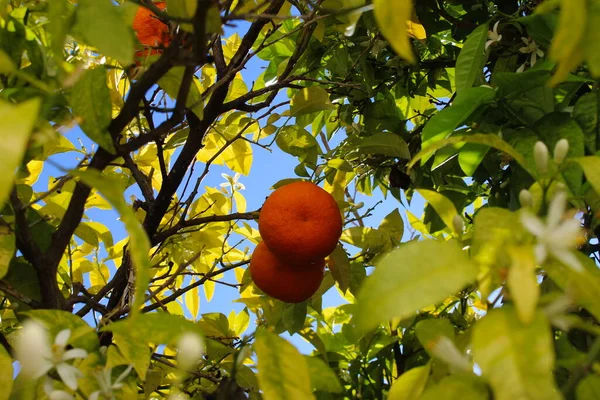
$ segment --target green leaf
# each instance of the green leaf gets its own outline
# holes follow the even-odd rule
[[[179,338],[183,333],[192,332],[202,335],[202,331],[199,325],[178,315],[168,314],[164,312],[151,312],[153,313],[142,314],[135,318],[130,318],[113,323],[102,328],[101,331],[109,331],[120,334],[132,340],[138,341],[143,343],[164,344],[172,346],[176,345]]]
[[[295,126],[283,126],[277,134],[276,141],[279,148],[283,151],[294,156],[298,157],[301,162],[306,162],[312,165],[316,165],[318,154],[321,152],[317,140],[309,132],[302,128]]]
[[[82,120],[80,125],[85,134],[103,148],[112,154],[117,154],[112,139],[107,129],[112,119],[112,108],[109,89],[106,80],[106,71],[104,67],[97,67],[92,69],[88,69],[80,80],[74,85],[71,95],[71,102],[74,113],[78,115]]]
[[[458,94],[452,105],[436,113],[426,124],[422,134],[423,146],[423,150],[433,143],[446,138],[458,127],[468,119],[480,106],[488,104],[494,100],[496,93],[494,89],[487,87],[474,87],[469,88]]]
[[[4,51],[0,49],[0,74],[8,75],[12,73],[12,72],[16,70],[16,67],[13,62],[9,55]]]
[[[449,229],[453,231],[453,222],[454,218],[458,213],[455,206],[453,202],[444,196],[439,193],[435,191],[421,189],[417,191],[434,209]]]
[[[537,277],[536,268],[537,264],[533,250],[533,246],[511,246],[507,249],[503,249],[510,255],[511,263],[507,281],[507,285],[510,291],[510,295],[514,302],[516,311],[520,321],[526,324],[531,322],[535,316],[538,301],[540,294],[540,288],[537,281]]]
[[[597,375],[589,374],[581,381],[577,387],[576,392],[576,400],[594,400],[600,398],[600,377]]]
[[[312,86],[300,90],[292,97],[290,105],[290,115],[295,117],[324,110],[336,109],[330,100],[329,95],[325,89],[320,86]]]
[[[393,318],[403,318],[411,316],[419,309],[441,301],[460,290],[475,279],[477,270],[464,251],[454,241],[444,242],[432,240],[408,242],[385,256],[377,263],[375,271],[367,278],[359,292],[355,317],[357,327],[364,332],[373,328],[383,321]]]
[[[14,233],[6,226],[0,226],[0,279],[4,278],[4,277],[8,272],[10,261],[14,257],[16,249],[16,241]]]
[[[474,134],[472,135],[466,135],[450,137],[450,138],[438,141],[422,149],[411,161],[408,166],[411,168],[421,159],[427,159],[438,150],[447,146],[463,142],[481,144],[495,148],[509,155],[527,171],[534,176],[534,172],[529,167],[524,157],[510,145],[499,137],[492,134]]]
[[[0,104],[0,139],[0,154],[2,154],[2,163],[0,163],[0,209],[2,209],[12,189],[16,170],[19,166],[23,158],[29,139],[30,134],[37,121],[41,103],[40,99],[33,99],[15,106],[2,102]]]
[[[554,362],[554,352],[552,332],[549,324],[543,313],[538,313],[529,325],[525,325],[520,322],[514,309],[506,308],[492,310],[475,325],[472,344],[474,359],[481,369],[483,375],[489,382],[493,389],[496,400],[528,399],[533,400],[549,400],[562,398],[556,388],[553,374]]]
[[[488,389],[482,379],[474,375],[458,374],[445,377],[437,384],[429,387],[418,400],[437,400],[441,399],[448,400],[485,400],[489,399]]]
[[[172,99],[176,99],[179,91],[184,74],[185,67],[178,67],[180,66],[171,68],[159,81],[158,84]],[[192,85],[191,83],[186,104],[194,113],[199,119],[203,119],[204,104],[201,92],[195,80]],[[169,14],[171,11],[169,8]]]
[[[396,53],[401,57],[412,63],[417,62],[408,36],[407,27],[407,23],[411,18],[413,5],[411,0],[398,0],[394,1],[384,0],[373,0],[375,20],[381,32]]]
[[[581,127],[585,136],[585,144],[590,153],[595,153],[597,150],[597,143],[596,143],[599,132],[598,131],[599,127],[600,103],[599,94],[595,92],[585,94],[578,99],[573,110],[573,117]]]
[[[124,224],[129,234],[129,249],[133,266],[135,268],[136,276],[134,300],[132,305],[131,314],[136,315],[145,299],[145,292],[148,286],[150,278],[149,274],[150,262],[149,256],[150,242],[148,237],[144,229],[138,220],[133,210],[127,203],[123,197],[125,190],[118,182],[107,177],[97,170],[89,169],[84,171],[80,170],[74,170],[70,171],[71,175],[79,178],[87,185],[93,187],[99,191],[119,213]]]
[[[455,335],[454,328],[449,320],[443,318],[441,319],[426,319],[418,322],[415,328],[415,332],[421,344],[426,350],[438,341],[441,336],[444,336],[454,341]]]
[[[423,391],[428,380],[431,369],[431,363],[429,363],[424,366],[413,368],[401,375],[397,380],[393,382],[388,396],[388,400],[411,400],[420,398]]]
[[[321,391],[331,393],[341,393],[343,389],[336,374],[334,372],[321,358],[309,356],[305,356],[306,361],[307,361],[310,378],[313,389],[317,391]]]
[[[589,6],[587,14],[587,21],[585,35],[582,41],[583,49],[590,72],[596,78],[600,76],[600,55],[593,43],[597,43],[600,39],[600,4],[596,2],[588,2]]]
[[[486,23],[476,28],[467,38],[456,61],[456,68],[455,77],[457,94],[472,87],[479,76],[483,75],[483,69],[485,62],[485,45],[488,34],[488,24]]]
[[[76,8],[76,22],[74,27],[74,31],[83,37],[84,41],[88,44],[97,48],[101,54],[114,58],[123,66],[127,66],[133,63],[133,59],[135,48],[134,36],[129,24],[125,22],[122,6],[115,6],[111,0],[80,0]]]
[[[259,330],[256,334],[255,348],[258,361],[258,381],[264,400],[281,400],[314,399],[312,392],[308,365],[306,360],[293,345],[276,335],[265,330]]]
[[[596,156],[590,156],[586,157],[582,157],[578,158],[572,160],[580,165],[583,169],[585,175],[588,181],[596,193],[600,195],[600,157]]]
[[[481,163],[484,159],[489,149],[488,146],[472,143],[466,143],[459,151],[458,161],[460,166],[464,173],[468,176],[472,176],[475,172],[477,168]]]
[[[328,160],[327,165],[332,168],[345,172],[353,172],[354,170],[352,166],[348,161],[342,159],[336,158],[338,159],[334,159]]]
[[[351,277],[350,264],[349,259],[345,251],[341,245],[338,245],[333,252],[329,257],[328,267],[331,272],[333,277],[338,284],[339,287],[342,292],[345,293],[349,287],[350,283],[350,275]]]
[[[306,317],[307,319],[307,303],[305,302],[294,304],[285,304],[282,315],[282,321],[286,329],[290,334],[294,334],[298,332],[304,328]]]
[[[571,268],[562,264],[554,259],[547,260],[544,264],[544,268],[553,282],[557,284],[563,290],[568,290],[570,296],[574,298],[578,304],[585,308],[596,318],[600,318],[600,298],[597,297],[600,292],[600,271],[592,260],[577,251],[575,255],[579,260],[584,269],[580,272],[575,271]]]
[[[378,231],[385,232],[390,239],[395,240],[399,242],[402,238],[404,233],[404,222],[399,212],[398,207],[385,216],[378,228]]]
[[[49,331],[52,339],[61,331],[65,329],[70,329],[71,333],[69,340],[69,344],[90,351],[96,350],[99,346],[98,338],[92,327],[87,324],[84,320],[69,312],[58,310],[29,310],[21,313],[26,315],[43,324]]]
[[[378,154],[410,160],[410,154],[408,145],[399,135],[388,132],[380,132],[367,137],[363,141],[359,146],[359,150],[361,154]]]
[[[2,389],[0,392],[0,400],[8,400],[10,396],[12,390],[13,384],[13,375],[12,358],[8,353],[3,346],[0,346],[0,386]]]

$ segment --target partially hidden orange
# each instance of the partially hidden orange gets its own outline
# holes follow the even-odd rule
[[[325,260],[322,259],[310,264],[306,264],[302,269],[292,267],[284,261],[273,254],[267,247],[263,241],[257,245],[252,256],[249,269],[252,279],[256,286],[269,296],[287,303],[298,303],[307,300],[317,291],[324,277],[324,270]]]
[[[140,43],[146,47],[153,47],[168,46],[170,39],[168,25],[159,20],[153,12],[144,7],[139,7],[133,21],[133,28]],[[166,2],[156,2],[155,5],[163,11],[166,7]]]
[[[335,249],[342,232],[342,218],[336,201],[330,194],[312,182],[294,182],[278,188],[267,198],[260,212],[258,223],[260,233],[264,242],[271,252],[291,265],[301,267],[326,257]]]

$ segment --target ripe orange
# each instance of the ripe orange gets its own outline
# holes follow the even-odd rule
[[[286,260],[292,265],[302,266],[325,257],[334,250],[341,235],[342,229],[342,220],[338,206],[334,198],[327,192],[318,186],[310,182],[295,182],[276,189],[266,200],[261,210],[258,222],[260,234],[268,248],[278,257]]]
[[[282,301],[290,303],[298,303],[306,300],[312,296],[318,289],[324,277],[324,268],[325,260],[323,259],[311,264],[307,264],[301,269],[291,267],[284,261],[275,256],[267,247],[263,241],[255,249],[250,262],[250,271],[252,279],[256,286],[269,296]]]
[[[140,43],[147,47],[152,47],[167,46],[169,42],[169,27],[157,18],[156,15],[146,8],[142,7],[139,7],[133,21],[133,28]],[[166,2],[156,2],[155,5],[163,11],[166,7]]]

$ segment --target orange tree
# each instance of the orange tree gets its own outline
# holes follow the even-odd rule
[[[338,0],[170,0],[154,3],[149,0],[2,0],[0,8],[0,399],[204,398],[209,399],[593,399],[599,391],[600,273],[597,267],[600,196],[599,75],[600,6],[596,0]],[[216,164],[247,175],[257,146],[280,149],[298,162],[295,179],[312,180],[334,196],[345,221],[340,243],[328,258],[324,279],[312,298],[292,305],[269,297],[254,285],[247,267],[259,236],[256,223],[261,210],[247,211],[237,183],[222,189],[202,186]],[[181,302],[197,316],[199,286],[212,293],[228,271],[235,271],[241,314],[204,313],[196,320],[184,319]],[[368,226],[357,194],[381,193],[399,206],[377,226]],[[97,209],[115,209],[129,236],[113,238],[111,228],[92,216]],[[313,352],[304,355],[280,334],[286,331],[309,341]],[[36,182],[43,166],[64,169],[47,187]],[[64,134],[77,124],[94,146],[74,144]],[[346,302],[323,309],[322,294],[338,290]],[[244,81],[241,71],[257,62],[265,67],[251,84]],[[406,206],[418,197],[426,201],[422,215],[414,215]],[[296,288],[287,280],[275,289]],[[152,19],[141,27],[136,15]],[[404,219],[413,235],[404,235]]]

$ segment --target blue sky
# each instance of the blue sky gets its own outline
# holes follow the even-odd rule
[[[299,162],[293,157],[284,153],[274,145],[270,151],[257,146],[253,146],[254,158],[250,174],[239,179],[245,186],[243,193],[247,202],[247,211],[259,209],[269,193],[272,185],[282,179],[295,177],[294,168]],[[232,302],[239,297],[238,290],[222,285],[217,285],[213,299],[209,302],[206,298],[203,290],[199,290],[200,296],[200,314],[214,312],[219,312],[228,315],[232,309],[239,313],[243,308],[242,304]],[[390,195],[386,200],[378,193],[371,196],[358,195],[357,202],[364,202],[364,211],[382,200],[382,202],[365,221],[365,225],[376,227],[387,214],[398,207],[405,221],[405,227],[409,226],[406,220],[402,205]],[[85,214],[92,220],[102,222],[111,230],[115,243],[128,235],[118,218],[118,214],[113,210],[108,211],[92,209]],[[47,191],[50,178],[64,175],[64,172],[47,162],[34,188],[38,191]],[[217,187],[225,181],[220,173],[235,174],[227,168],[213,165],[202,186]],[[242,74],[249,87],[267,64],[258,60],[249,64]],[[51,157],[55,163],[65,169],[73,168],[77,163],[77,153],[71,152]],[[92,144],[77,126],[64,134],[78,148],[80,139],[89,151]],[[323,297],[323,307],[335,306],[345,302],[336,289],[332,288]],[[296,335],[291,338],[285,334],[302,352],[308,353],[312,352],[312,346]],[[412,202],[411,211],[418,217],[423,209],[423,201],[417,200]],[[227,28],[226,37],[235,32],[242,35],[248,24],[244,23],[236,28]],[[142,196],[134,189],[129,189],[125,194],[126,199],[130,202],[130,195]],[[236,282],[233,272],[228,272],[223,280],[227,282]],[[334,143],[341,141],[343,137],[338,136],[333,138]],[[253,330],[254,318],[246,334]],[[278,96],[285,100],[285,90]],[[111,268],[111,278],[115,267],[109,264]],[[93,323],[91,316],[87,321]],[[186,315],[191,316],[186,309]],[[337,135],[343,135],[342,131]],[[405,229],[405,239],[407,234]]]

